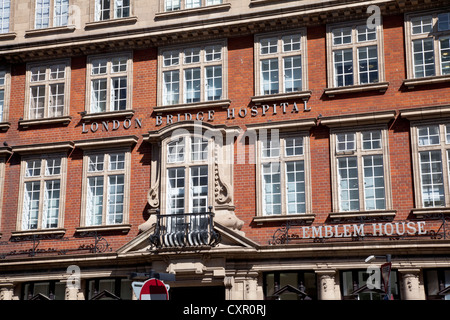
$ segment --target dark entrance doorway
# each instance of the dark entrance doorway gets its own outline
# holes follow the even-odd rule
[[[202,287],[171,287],[169,291],[169,299],[173,301],[225,301],[225,287],[221,286],[204,286]]]

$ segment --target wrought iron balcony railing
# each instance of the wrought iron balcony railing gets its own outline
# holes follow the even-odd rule
[[[159,249],[166,248],[200,247],[205,246],[216,246],[220,241],[220,234],[215,231],[213,224],[214,213],[210,212],[198,213],[170,214],[159,214],[159,210],[157,213],[157,220],[154,233],[148,238],[152,245]]]

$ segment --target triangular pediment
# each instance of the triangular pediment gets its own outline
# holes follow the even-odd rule
[[[214,230],[220,234],[220,243],[214,247],[214,250],[226,249],[233,248],[252,249],[257,249],[260,245],[246,237],[244,233],[240,231],[234,230],[224,226],[219,223],[215,222],[214,225]],[[138,235],[133,239],[118,249],[116,253],[123,254],[135,252],[144,252],[153,250],[150,243],[149,238],[154,232],[154,227],[150,228],[150,229],[143,232]]]

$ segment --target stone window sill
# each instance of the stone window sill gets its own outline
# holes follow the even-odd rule
[[[432,216],[441,216],[450,215],[450,208],[448,207],[434,207],[432,208],[415,208],[411,210],[412,214],[418,218],[424,218]]]
[[[26,30],[25,32],[25,36],[28,37],[39,36],[43,36],[53,34],[57,34],[69,32],[73,32],[76,28],[74,24],[69,26],[65,26],[53,27],[38,29]]]
[[[158,114],[160,114],[163,112],[181,111],[192,110],[197,110],[203,108],[221,108],[225,109],[228,108],[232,101],[228,100],[219,100],[217,101],[209,101],[196,103],[182,104],[162,106],[158,106],[154,107],[154,111]]]
[[[407,79],[403,80],[403,85],[409,89],[413,89],[417,86],[429,85],[442,83],[449,82],[450,82],[450,75],[445,75],[443,76],[437,76],[420,78],[412,79]]]
[[[252,219],[252,223],[256,224],[257,225],[262,225],[266,223],[280,222],[295,221],[304,222],[302,223],[308,224],[312,223],[316,215],[312,214],[297,214],[295,215],[284,215],[262,216],[256,216]]]
[[[22,128],[27,128],[30,126],[44,125],[57,124],[61,124],[68,125],[70,122],[72,118],[69,116],[65,116],[61,117],[49,118],[35,119],[23,120],[19,120],[19,126]]]
[[[251,101],[255,103],[260,103],[276,101],[287,100],[297,99],[308,100],[311,96],[312,92],[310,91],[298,91],[300,92],[286,93],[267,95],[263,95],[255,96],[251,97]]]
[[[222,3],[224,4],[213,5],[197,8],[188,9],[180,10],[165,12],[160,12],[155,14],[155,19],[168,18],[179,18],[180,16],[189,15],[193,14],[192,15],[217,11],[228,10],[231,8],[231,3]]]
[[[134,110],[123,110],[121,111],[102,112],[98,113],[91,113],[81,112],[82,118],[83,120],[88,122],[89,121],[101,119],[111,118],[118,117],[132,118],[135,112]]]
[[[111,225],[93,226],[89,226],[75,228],[77,233],[96,232],[110,232],[119,231],[125,233],[126,233],[131,229],[131,225],[129,224],[120,224],[116,225]]]
[[[355,220],[362,219],[362,221],[366,220],[389,219],[393,219],[396,214],[396,210],[378,210],[374,211],[363,211],[341,212],[335,212],[329,213],[329,218],[334,221],[339,220],[337,221],[348,220]]]
[[[2,131],[6,131],[10,128],[11,124],[10,122],[0,122],[0,130]]]
[[[83,149],[109,148],[118,147],[128,147],[133,145],[137,143],[139,138],[133,134],[129,136],[109,137],[74,141],[75,147]]]
[[[324,93],[330,98],[335,96],[336,95],[346,94],[351,93],[356,93],[372,91],[378,91],[383,93],[387,90],[389,86],[389,82],[378,82],[380,83],[375,83],[360,85],[347,86],[343,87],[331,88],[325,88]]]
[[[20,237],[39,236],[52,236],[56,237],[61,236],[61,237],[66,233],[66,229],[60,228],[57,228],[53,229],[45,229],[35,230],[17,231],[13,231],[11,234],[12,237]]]
[[[9,33],[4,33],[0,34],[0,41],[3,40],[11,40],[15,39],[17,35],[16,32],[7,32]]]
[[[115,27],[123,25],[127,25],[134,24],[138,21],[136,16],[131,16],[133,17],[121,18],[112,19],[97,21],[89,22],[85,24],[85,30],[100,28]]]

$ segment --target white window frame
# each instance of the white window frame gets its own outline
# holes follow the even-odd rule
[[[260,34],[255,35],[254,43],[255,51],[255,96],[269,96],[274,94],[265,94],[262,89],[263,81],[261,66],[262,61],[270,59],[276,60],[278,65],[278,93],[275,94],[286,94],[302,92],[308,90],[308,79],[307,50],[306,28],[302,28],[300,29],[292,30],[281,32],[276,32]],[[300,90],[286,92],[286,85],[284,67],[284,59],[286,58],[300,56],[301,66],[301,86]],[[300,36],[300,47],[298,50],[284,51],[284,38],[292,37]],[[262,44],[260,42],[267,39],[272,39],[276,41],[276,52],[270,53],[261,53]]]
[[[69,7],[70,7],[72,0],[33,0],[33,29],[43,29],[55,27],[63,27],[69,25],[70,17]],[[48,24],[38,24],[38,8],[39,10],[38,3],[40,1],[48,1],[49,6],[48,9]],[[64,9],[64,15],[62,14],[59,15],[57,14],[60,9]],[[60,6],[62,1],[68,3],[64,7]],[[66,14],[66,18],[62,20],[60,17],[64,17]]]
[[[108,226],[112,227],[125,225],[129,223],[130,195],[130,182],[131,160],[131,147],[119,148],[116,148],[96,150],[85,150],[83,157],[83,183],[82,190],[80,227],[97,228]],[[119,175],[124,175],[123,211],[121,223],[108,223],[107,218],[109,207],[108,203],[109,185],[109,177]],[[92,224],[87,220],[89,215],[88,211],[88,197],[89,179],[95,177],[103,177],[102,210],[102,218],[100,224]],[[110,163],[111,155],[124,153],[124,168],[119,170],[110,170]],[[103,156],[103,170],[97,171],[90,171],[89,168],[91,156]]]
[[[442,65],[441,46],[440,39],[448,39],[449,43],[448,53],[450,54],[450,29],[446,30],[439,30],[438,19],[438,15],[447,13],[450,14],[450,8],[446,8],[438,11],[427,11],[416,13],[405,14],[405,39],[407,70],[407,79],[422,79],[431,77],[450,76],[450,61],[448,61],[448,73],[443,72]],[[416,76],[415,70],[414,53],[413,42],[416,41],[425,40],[426,39],[431,39],[433,46],[433,59],[434,71],[432,75]],[[414,34],[412,29],[414,20],[417,20],[421,17],[431,17],[431,31],[425,30],[423,28],[421,33]]]
[[[10,69],[6,67],[2,67],[4,68],[0,68],[0,105],[1,103],[0,110],[0,124],[2,123],[7,124],[7,122],[9,118],[9,114],[10,92],[10,84],[11,78]],[[1,99],[1,98],[3,94],[3,99]]]
[[[132,72],[133,61],[132,52],[119,52],[121,53],[94,55],[90,56],[88,58],[86,72],[86,112],[89,114],[98,114],[110,112],[120,112],[126,110],[131,110],[132,96],[132,86],[133,70]],[[119,110],[113,110],[112,95],[112,79],[117,78],[122,78],[126,76],[126,92],[125,109]],[[106,80],[106,90],[105,111],[96,111],[92,106],[93,101],[92,97],[93,91],[92,85],[94,80]],[[117,57],[126,58],[126,71],[118,72],[112,72],[112,61]],[[94,67],[92,63],[99,60],[102,60],[106,62],[106,73],[98,74],[99,75],[92,74]]]
[[[168,12],[184,10],[197,9],[210,6],[219,5],[228,1],[226,0],[161,0],[160,4],[162,9],[161,12]]]
[[[25,120],[37,120],[61,117],[69,115],[70,87],[71,68],[69,59],[61,59],[63,60],[48,61],[37,63],[27,63],[26,82],[24,117]],[[51,87],[59,84],[64,84],[64,102],[62,113],[62,115],[50,116],[51,91]],[[32,88],[37,86],[44,87],[43,98],[44,96],[44,111],[42,117],[32,117],[31,114],[32,96],[31,92]],[[64,66],[64,78],[53,80],[50,78],[53,65],[54,66]],[[41,69],[39,74],[45,78],[40,81],[32,81],[33,70],[36,70]],[[45,73],[41,73],[42,69],[45,69]]]
[[[20,188],[19,190],[18,217],[16,230],[20,231],[30,231],[49,230],[61,228],[64,224],[64,215],[67,172],[67,155],[60,153],[54,153],[56,154],[36,155],[23,156],[21,160]],[[59,180],[60,186],[59,193],[60,191],[58,213],[58,221],[57,226],[48,228],[42,225],[43,224],[45,207],[45,189],[46,183],[54,180]],[[38,216],[37,228],[31,229],[24,228],[24,219],[26,184],[35,182],[40,185]],[[52,159],[61,159],[60,168],[60,174],[46,174],[46,168]],[[27,176],[27,162],[40,161],[40,174],[36,176]]]
[[[327,44],[327,60],[328,88],[342,88],[361,85],[376,85],[385,82],[383,34],[383,28],[382,23],[376,26],[375,35],[376,33],[376,40],[370,40],[358,42],[358,35],[357,31],[358,27],[362,27],[367,25],[367,20],[356,21],[327,25],[327,34],[326,38]],[[369,82],[362,84],[360,78],[358,49],[368,47],[372,47],[377,46],[378,77],[377,81]],[[335,70],[334,51],[351,50],[352,52],[352,64],[353,84],[349,85],[338,86],[335,81],[336,77]],[[351,42],[343,44],[334,44],[333,31],[338,29],[351,29]]]
[[[132,0],[109,0],[109,8],[104,8],[106,0],[93,0],[94,10],[94,17],[93,21],[102,21],[114,19],[118,19],[127,18],[131,17],[132,9]],[[120,1],[122,1],[122,5],[125,1],[129,1],[127,6],[122,6],[121,10],[117,11]],[[124,14],[124,9],[128,7],[128,14]],[[104,18],[103,12],[108,12],[108,16]],[[118,14],[119,11],[122,14]]]
[[[380,212],[393,211],[390,173],[390,165],[388,143],[388,130],[386,126],[369,125],[365,127],[330,129],[330,151],[332,184],[333,206],[333,213],[339,213],[346,214],[359,213],[363,215]],[[366,209],[366,203],[364,181],[364,169],[363,158],[366,156],[383,156],[384,200],[385,204],[384,209]],[[358,200],[359,204],[358,209],[352,210],[342,210],[341,207],[339,178],[338,165],[339,158],[347,158],[350,157],[357,157]],[[362,143],[362,133],[376,132],[381,132],[381,144],[380,148],[374,149],[363,150]],[[342,134],[355,134],[355,144],[353,150],[346,150],[342,151],[337,149],[337,136]]]
[[[309,132],[304,131],[286,132],[280,132],[278,141],[272,131],[278,128],[271,128],[264,139],[260,135],[257,142],[256,155],[257,206],[257,217],[269,219],[272,218],[286,218],[286,219],[312,215],[311,188],[311,173],[309,145]],[[289,213],[287,208],[288,200],[286,169],[286,164],[290,162],[298,162],[303,161],[305,201],[305,212],[298,213]],[[280,180],[281,214],[266,214],[264,198],[265,197],[264,186],[263,167],[265,163],[280,163]],[[286,156],[286,140],[296,138],[302,139],[302,145],[303,151],[301,155]],[[276,149],[277,143],[279,146],[279,154],[273,156],[263,157],[263,150],[266,144],[265,140],[266,139],[268,144],[273,144]]]
[[[415,204],[415,208],[420,209],[437,209],[450,208],[450,175],[450,167],[448,150],[450,150],[450,135],[448,139],[447,137],[450,133],[450,119],[442,119],[438,120],[418,121],[411,121],[411,144],[414,180]],[[441,166],[443,190],[444,202],[442,206],[437,205],[433,206],[425,206],[422,190],[423,183],[420,156],[420,152],[428,152],[435,151],[440,152],[441,160]],[[419,146],[419,129],[430,126],[437,126],[439,130],[439,143]]]
[[[227,50],[227,40],[219,40],[205,43],[195,43],[188,46],[171,46],[160,48],[158,56],[158,105],[162,108],[167,106],[182,105],[194,105],[204,103],[216,103],[228,99],[228,83]],[[207,68],[215,67],[220,65],[222,74],[221,93],[220,99],[208,99],[208,89],[206,72]],[[199,101],[190,102],[185,100],[187,90],[185,88],[186,84],[185,77],[185,70],[200,69]],[[165,82],[164,74],[169,72],[178,73],[178,100],[173,103],[165,103]],[[215,59],[213,55],[211,60],[207,62],[207,50],[220,46],[220,60]],[[199,49],[199,61],[189,62],[189,51]],[[172,57],[170,60],[172,64],[166,67],[164,62],[168,60],[164,58],[165,53],[171,53],[178,56],[178,59]],[[188,62],[184,59],[188,57]]]
[[[0,3],[0,34],[10,33],[12,15],[11,14],[11,0],[1,0]]]
[[[212,186],[214,186],[214,176],[213,172],[214,158],[214,142],[213,138],[206,139],[201,136],[193,134],[184,134],[180,135],[175,135],[163,140],[161,144],[161,185],[162,189],[161,206],[162,214],[169,214],[169,196],[168,192],[169,188],[169,180],[168,173],[170,169],[176,169],[178,168],[184,170],[184,202],[183,213],[192,213],[192,199],[191,170],[195,167],[207,167],[208,179],[208,191],[206,208],[207,208],[214,203],[214,191]],[[192,143],[193,139],[202,139],[207,144],[206,159],[192,160]],[[172,162],[169,158],[169,145],[175,141],[179,141],[179,139],[184,139],[184,157],[176,159]],[[205,211],[209,213],[209,209]]]

